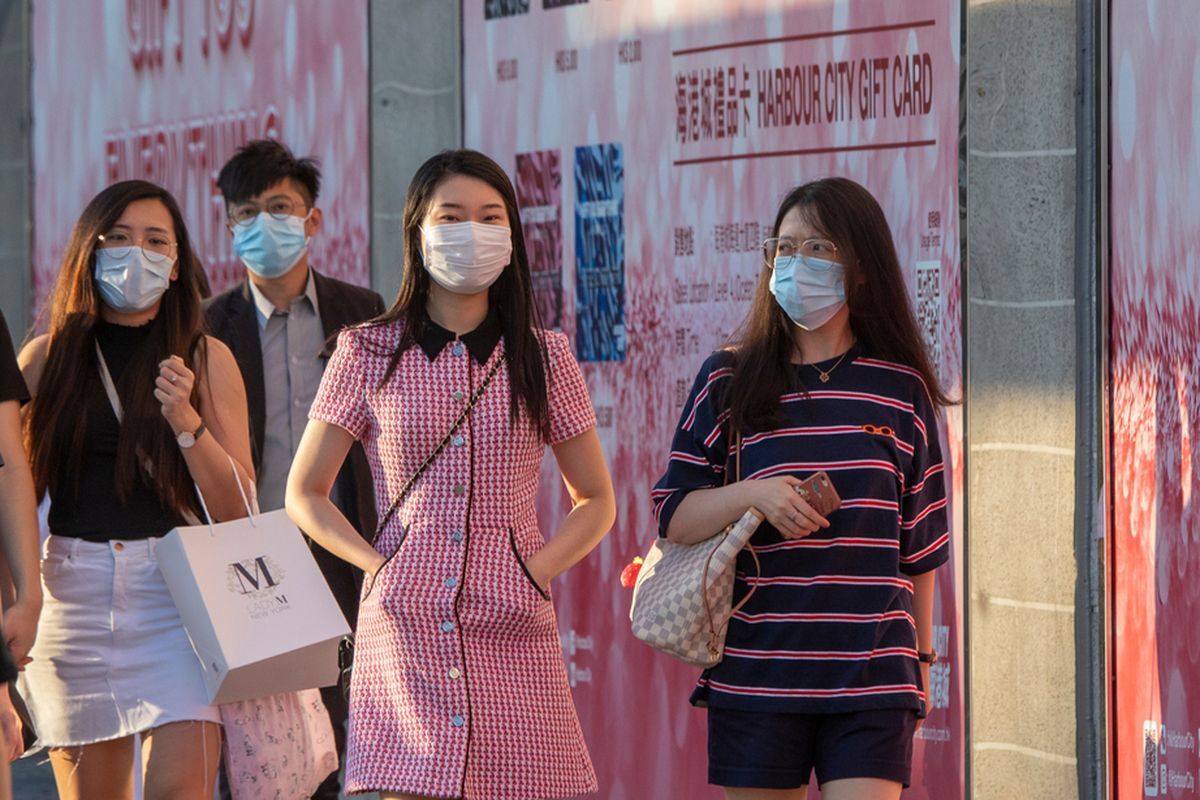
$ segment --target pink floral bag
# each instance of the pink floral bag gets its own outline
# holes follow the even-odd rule
[[[233,800],[257,800],[264,797],[273,800],[306,800],[317,788],[340,765],[329,715],[316,688],[219,705],[224,728],[224,756],[226,771]]]

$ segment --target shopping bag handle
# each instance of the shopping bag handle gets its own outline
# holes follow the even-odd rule
[[[255,484],[251,481],[249,497],[247,494],[233,458],[227,454],[235,480],[247,511],[247,516],[252,526],[257,527],[256,516],[260,514]],[[212,519],[202,492],[197,484],[193,482],[194,487],[204,515],[204,520],[210,528],[210,535],[216,535]]]

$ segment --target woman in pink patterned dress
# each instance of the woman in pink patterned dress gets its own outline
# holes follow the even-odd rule
[[[552,579],[585,556],[611,527],[616,507],[587,389],[565,335],[539,329],[528,263],[512,184],[497,164],[476,151],[443,152],[421,166],[409,187],[404,215],[405,273],[396,304],[378,320],[343,332],[326,371],[288,481],[287,511],[316,542],[365,571],[351,686],[346,787],[350,793],[381,791],[384,798],[471,798],[505,800],[571,797],[598,789],[571,697],[548,587]],[[337,468],[354,440],[362,441],[371,463],[381,520],[402,488],[440,445],[446,442],[379,532],[373,548],[359,536],[328,498]],[[535,499],[544,446],[552,447],[574,507],[548,543],[538,529]],[[446,438],[465,409],[466,420]]]

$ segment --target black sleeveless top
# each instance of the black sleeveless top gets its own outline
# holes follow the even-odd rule
[[[77,487],[66,480],[52,496],[48,524],[52,534],[80,538],[88,541],[135,540],[164,535],[177,526],[186,524],[182,517],[163,504],[156,490],[139,482],[123,504],[117,495],[115,480],[119,424],[108,398],[98,379],[91,385],[100,390],[88,393],[81,410],[88,416]],[[95,335],[114,381],[117,382],[138,348],[145,342],[152,323],[135,327],[112,324],[101,320],[94,326]]]

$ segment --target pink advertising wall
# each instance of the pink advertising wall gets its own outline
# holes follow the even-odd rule
[[[1146,797],[1194,798],[1200,778],[1200,533],[1200,449],[1195,438],[1200,430],[1200,92],[1200,14],[1189,0],[1113,0],[1111,30],[1111,330],[1112,644],[1115,685],[1112,710],[1114,796],[1124,800]]]
[[[326,273],[361,284],[369,281],[367,0],[49,0],[33,0],[34,289],[39,307],[52,285],[71,228],[88,201],[104,186],[121,179],[144,178],[166,186],[178,199],[214,290],[224,289],[243,273],[232,251],[215,177],[221,166],[244,141],[260,137],[278,138],[300,155],[314,155],[321,161],[325,184],[318,204],[326,210],[323,228],[312,244],[312,264]]]
[[[515,178],[543,316],[570,336],[588,381],[618,495],[619,520],[601,548],[556,585],[556,602],[572,684],[606,799],[719,797],[706,783],[704,714],[686,703],[698,672],[640,645],[628,632],[629,593],[617,583],[622,567],[649,546],[656,532],[648,493],[664,465],[673,427],[699,364],[742,320],[762,266],[759,251],[781,197],[794,186],[817,177],[845,174],[872,189],[888,214],[918,314],[942,377],[953,393],[961,393],[958,175],[960,4],[953,0],[882,3],[689,0],[466,0],[464,4],[464,143],[495,156]],[[933,712],[917,742],[915,781],[906,798],[963,797],[962,588],[962,408],[946,412],[942,433],[953,487],[955,557],[938,579],[937,649],[948,656],[932,674]],[[542,526],[552,532],[568,506],[551,463],[546,464],[542,505]]]

